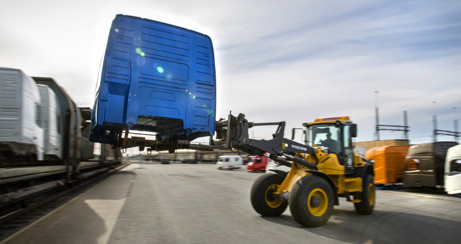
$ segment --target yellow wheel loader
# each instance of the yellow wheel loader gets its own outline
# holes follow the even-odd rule
[[[375,205],[376,196],[373,177],[373,166],[353,150],[352,139],[357,133],[357,126],[347,117],[340,117],[317,119],[313,122],[304,124],[304,130],[305,140],[303,144],[283,138],[285,122],[280,122],[277,131],[272,140],[253,140],[248,138],[247,128],[260,125],[269,125],[278,123],[248,123],[241,113],[237,118],[229,116],[227,132],[229,147],[236,148],[252,154],[270,153],[270,157],[278,163],[291,167],[290,172],[276,171],[260,176],[253,184],[250,195],[252,205],[256,212],[264,216],[280,216],[288,206],[294,219],[303,226],[312,227],[324,225],[332,215],[333,205],[339,205],[338,197],[345,197],[349,202],[353,202],[357,213],[367,215],[372,213]]]

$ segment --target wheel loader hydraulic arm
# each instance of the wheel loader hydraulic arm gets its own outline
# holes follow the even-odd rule
[[[249,123],[244,114],[240,114],[236,117],[229,113],[228,120],[224,123],[217,123],[217,131],[222,131],[217,134],[217,141],[225,142],[226,146],[229,148],[234,148],[255,155],[259,155],[261,156],[267,153],[271,154],[271,158],[280,163],[288,166],[292,164],[284,160],[278,159],[277,155],[279,156],[283,156],[288,160],[301,164],[311,169],[317,169],[315,164],[298,157],[292,155],[296,153],[315,155],[315,151],[313,148],[294,141],[284,138],[285,122],[263,123]],[[258,140],[249,138],[249,129],[255,126],[266,126],[269,125],[278,125],[276,132],[273,135],[273,139],[267,140]]]

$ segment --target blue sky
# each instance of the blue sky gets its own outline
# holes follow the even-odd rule
[[[437,113],[439,129],[453,130],[455,118],[461,121],[461,1],[308,1],[239,0],[219,1],[206,0],[186,1],[155,1],[149,0],[115,1],[103,0],[59,1],[55,0],[33,1],[16,0],[12,1],[0,0],[0,66],[18,68],[30,75],[54,77],[70,94],[79,106],[92,107],[95,85],[111,22],[117,13],[132,15],[177,25],[209,35],[214,43],[218,86],[217,115],[224,118],[231,109],[235,113],[245,113],[248,119],[255,122],[286,121],[288,128],[296,127],[315,118],[348,115],[359,125],[358,141],[373,140],[376,100],[380,108],[380,123],[403,125],[403,110],[408,111],[411,143],[430,142],[432,133],[432,114]],[[381,139],[402,139],[402,132],[381,132]],[[275,128],[263,128],[252,133],[256,137],[269,137]],[[439,140],[452,140],[449,136]]]

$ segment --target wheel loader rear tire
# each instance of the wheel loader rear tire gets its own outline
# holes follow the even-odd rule
[[[288,203],[282,201],[278,199],[274,198],[273,193],[277,191],[278,186],[283,182],[284,178],[272,173],[268,173],[260,176],[256,180],[251,188],[250,197],[252,205],[255,211],[261,215],[266,217],[279,216],[287,209]]]
[[[307,227],[316,227],[324,225],[329,219],[333,211],[334,198],[334,194],[329,183],[324,178],[313,175],[309,175],[298,180],[294,185],[291,192],[289,202],[291,213],[296,222]]]
[[[361,193],[360,194],[361,201],[357,203],[354,203],[354,206],[357,213],[363,215],[367,215],[372,214],[374,207],[376,199],[376,194],[374,186],[374,180],[372,175],[368,174],[363,181],[363,188]]]

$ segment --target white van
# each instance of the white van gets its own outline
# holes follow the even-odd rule
[[[218,160],[216,164],[217,169],[228,169],[232,170],[235,169],[239,169],[242,164],[243,166],[243,161],[242,157],[238,156],[229,155],[227,156],[219,156]]]
[[[445,164],[445,191],[449,194],[461,194],[461,145],[457,145],[452,147],[448,149]]]

